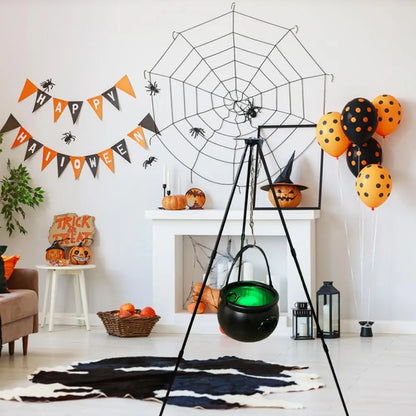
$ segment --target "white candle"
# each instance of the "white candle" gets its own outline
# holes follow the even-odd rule
[[[167,169],[165,163],[163,166],[163,184],[166,185],[167,183]]]
[[[178,174],[177,181],[177,194],[180,195],[181,193],[181,179],[179,175]]]
[[[301,322],[299,325],[299,335],[301,336],[305,336],[309,335],[307,333],[307,324],[305,322]]]
[[[250,281],[254,279],[254,271],[253,264],[249,262],[244,262],[243,265],[243,280],[248,281]]]
[[[168,168],[167,172],[166,179],[167,190],[171,190],[170,187],[170,172]]]
[[[330,324],[329,320],[330,320],[329,308],[329,304],[324,304],[323,307],[323,326],[322,330],[325,332],[329,332],[330,328]]]
[[[227,275],[228,269],[228,264],[226,263],[218,263],[217,266],[217,288],[220,289],[224,286]]]

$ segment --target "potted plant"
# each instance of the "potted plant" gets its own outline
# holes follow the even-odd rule
[[[14,231],[18,231],[23,234],[28,233],[20,221],[25,220],[25,207],[29,206],[33,208],[39,205],[44,199],[44,190],[40,187],[33,187],[31,184],[31,176],[26,167],[20,164],[16,167],[12,165],[8,158],[7,165],[7,173],[0,179],[0,213],[4,220],[4,224],[10,236]],[[3,137],[0,133],[0,146],[3,141]],[[0,152],[2,151],[1,147]]]

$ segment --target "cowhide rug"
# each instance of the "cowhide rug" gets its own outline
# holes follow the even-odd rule
[[[201,360],[182,360],[168,400],[168,404],[209,409],[226,409],[240,407],[258,407],[299,408],[304,406],[297,403],[280,400],[275,393],[302,391],[323,387],[323,383],[317,380],[318,376],[303,372],[306,367],[286,366],[261,361],[242,359],[232,356],[226,356],[217,359]],[[142,357],[125,357],[105,359],[93,362],[78,363],[65,368],[40,369],[28,377],[35,384],[26,387],[0,391],[0,399],[32,402],[37,401],[55,401],[102,397],[127,397],[143,400],[163,400],[177,357],[160,357],[144,356]]]

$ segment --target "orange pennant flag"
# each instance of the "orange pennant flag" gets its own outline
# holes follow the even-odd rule
[[[127,135],[139,144],[145,149],[147,148],[147,146],[143,130],[141,125],[138,126],[138,127],[129,133]]]
[[[113,152],[111,148],[110,148],[106,150],[98,153],[98,155],[101,159],[114,174],[114,165]]]
[[[19,131],[16,137],[14,142],[11,147],[12,149],[24,143],[33,137],[22,127],[20,127]]]
[[[130,95],[136,98],[136,96],[127,75],[124,75],[115,85],[116,87]]]
[[[43,149],[42,165],[41,170],[43,171],[48,164],[54,159],[57,154],[57,152],[51,149],[44,146]]]
[[[70,156],[70,160],[72,165],[75,177],[75,179],[78,179],[82,169],[85,161],[85,157]]]
[[[54,116],[54,122],[56,122],[62,114],[62,113],[68,104],[68,101],[56,98],[53,98]]]
[[[18,101],[19,102],[23,100],[31,95],[36,92],[37,92],[38,89],[35,84],[34,84],[28,79],[26,79],[25,83]]]
[[[88,102],[99,118],[102,120],[102,95],[98,95],[98,96],[87,99]]]

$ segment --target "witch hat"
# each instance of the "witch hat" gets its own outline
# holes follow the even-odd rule
[[[296,184],[293,183],[290,178],[294,161],[295,151],[294,151],[288,162],[284,168],[280,173],[273,183],[272,185],[281,185],[290,184],[290,185],[298,187],[300,191],[307,189],[308,189],[308,187],[304,185]],[[268,184],[261,186],[260,189],[267,191],[270,189],[270,186],[271,185]]]

